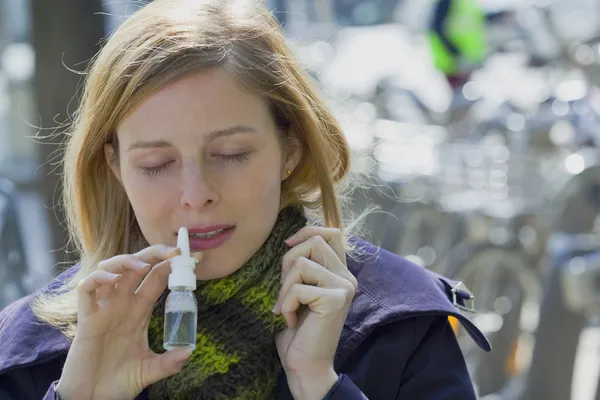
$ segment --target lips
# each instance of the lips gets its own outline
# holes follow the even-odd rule
[[[193,228],[188,228],[190,249],[192,251],[201,251],[215,249],[221,246],[231,238],[235,230],[235,226],[229,225],[220,225],[218,226],[209,226]]]

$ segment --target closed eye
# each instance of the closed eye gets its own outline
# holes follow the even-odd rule
[[[241,154],[227,155],[224,154],[218,155],[215,156],[230,162],[243,162],[248,160],[248,154],[250,153],[239,153]]]
[[[143,170],[142,174],[148,176],[154,176],[166,169],[169,165],[173,163],[175,161],[169,161],[165,163],[155,167],[144,167],[142,168]]]

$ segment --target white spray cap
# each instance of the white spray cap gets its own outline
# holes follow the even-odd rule
[[[195,265],[199,261],[190,256],[189,237],[187,228],[181,227],[178,233],[178,238],[177,247],[181,249],[181,255],[175,257],[170,260],[172,273],[169,276],[168,286],[171,290],[176,287],[183,287],[192,290],[196,290],[196,277],[194,273]]]

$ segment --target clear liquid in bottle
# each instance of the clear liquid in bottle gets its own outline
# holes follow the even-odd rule
[[[195,349],[196,343],[197,317],[197,304],[195,296],[191,290],[182,288],[175,288],[168,296],[166,301],[165,308],[164,331],[163,346],[166,350],[170,350],[178,348],[186,348]]]

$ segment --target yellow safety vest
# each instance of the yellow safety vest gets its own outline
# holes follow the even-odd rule
[[[449,40],[459,51],[459,57],[462,57],[475,64],[481,63],[484,59],[487,52],[487,37],[485,29],[486,25],[485,15],[478,5],[476,0],[455,0],[451,2],[450,9],[443,28]],[[428,37],[430,44],[434,63],[436,68],[448,75],[452,75],[456,72],[458,65],[458,58],[447,49],[436,32],[430,30]]]

